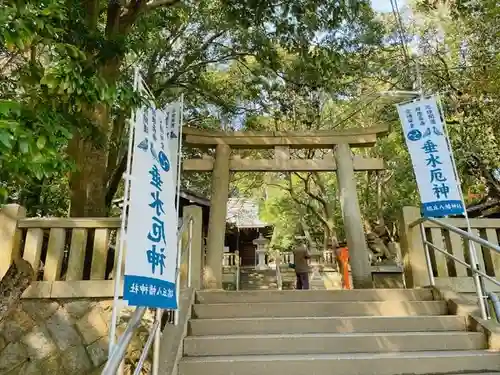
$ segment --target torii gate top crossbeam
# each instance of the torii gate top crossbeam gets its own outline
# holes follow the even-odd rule
[[[236,132],[209,131],[186,127],[183,128],[184,144],[196,147],[214,147],[219,144],[227,144],[232,148],[255,149],[269,149],[279,146],[287,146],[293,148],[302,148],[306,149],[317,148],[330,148],[334,145],[339,144],[348,144],[354,147],[372,147],[375,143],[378,137],[385,136],[389,131],[389,126],[379,126],[375,127],[337,130],[323,130],[304,132]]]

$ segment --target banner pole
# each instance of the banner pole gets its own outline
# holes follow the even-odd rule
[[[179,218],[180,212],[180,189],[182,157],[182,131],[183,123],[184,101],[184,94],[181,94],[180,103],[179,125],[178,148],[179,152],[178,153],[177,162],[178,160],[177,169],[177,200],[176,204],[177,212],[177,218]],[[177,259],[177,270],[176,287],[176,291],[177,309],[174,315],[174,324],[178,325],[179,321],[179,317],[180,309],[179,305],[180,301],[180,268],[182,256],[182,237],[178,238],[183,234],[178,232],[177,244],[178,248]]]
[[[472,229],[469,217],[467,211],[460,178],[458,172],[453,150],[450,139],[446,121],[445,114],[440,95],[436,95],[439,110],[443,120],[443,126],[446,136],[447,143],[450,153],[452,166],[458,186],[460,196],[464,211],[464,217],[466,221],[467,231],[472,234]],[[488,319],[488,314],[485,299],[482,280],[478,273],[473,272],[473,277],[477,294],[479,299],[479,304],[481,316],[484,320]],[[476,248],[473,240],[468,240],[468,247],[471,264],[474,270],[485,271],[480,269]]]
[[[182,167],[181,169],[182,163],[182,137],[183,131],[182,133],[184,114],[183,116],[184,108],[184,94],[181,94],[180,101],[179,127],[178,144],[177,170],[177,199],[176,203],[177,213],[177,217],[179,217],[180,211],[180,186]]]
[[[182,152],[181,146],[182,144],[182,134],[183,112],[183,93],[181,96],[181,108],[179,116],[179,120],[178,151],[177,165],[175,167],[177,168],[176,205],[176,216],[179,217],[180,207],[179,208],[180,198],[180,180]],[[160,362],[161,326],[161,322],[163,313],[163,309],[156,309],[155,320],[159,322],[159,327],[155,334],[153,348],[153,354],[152,375],[158,375],[159,372]],[[179,278],[180,270],[179,268],[181,252],[181,245],[179,245],[179,238],[177,238],[176,280],[176,298],[177,310],[175,310],[174,319],[175,326],[177,325],[179,312],[180,276]],[[180,235],[177,232],[177,237]]]
[[[114,250],[119,252],[116,258],[114,283],[114,293],[109,341],[109,354],[111,354],[116,341],[116,326],[118,318],[118,308],[121,285],[121,275],[123,259],[123,252],[126,239],[126,230],[127,214],[129,202],[131,168],[133,141],[137,111],[134,110],[129,127],[129,134],[127,156],[127,161],[126,172],[124,176],[124,180],[125,184],[123,205],[122,206],[120,234],[118,247]],[[134,72],[134,80],[133,87],[134,91],[139,91],[139,80],[140,72],[138,67],[135,67]]]

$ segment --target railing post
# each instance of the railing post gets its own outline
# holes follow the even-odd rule
[[[188,261],[187,284],[188,288],[191,288],[192,284],[192,250],[193,230],[193,218],[191,218],[188,225],[189,225],[188,230]]]
[[[189,260],[190,266],[189,272],[190,284],[194,289],[201,289],[202,282],[203,260],[203,246],[202,235],[203,237],[202,228],[202,217],[203,215],[201,206],[191,205],[183,208],[183,216],[186,220],[190,215],[192,218],[192,228],[189,230],[192,232],[192,236],[190,245],[191,251],[191,255]]]
[[[17,204],[8,204],[0,208],[0,280],[5,275],[13,260],[17,258],[20,253],[21,231],[17,229],[17,220],[25,217],[26,213],[25,208]],[[35,268],[35,274],[37,271]]]
[[[404,274],[406,285],[409,288],[424,286],[429,285],[428,273],[423,240],[421,236],[420,230],[418,225],[411,228],[408,226],[417,220],[421,217],[419,208],[415,207],[403,207],[399,226],[401,245],[401,249],[404,267]]]
[[[424,245],[424,248],[425,258],[426,262],[428,275],[428,279],[430,283],[431,286],[435,286],[435,280],[432,268],[432,264],[430,255],[429,246],[426,242]],[[421,238],[424,239],[426,238],[424,225],[425,224],[421,223],[418,225],[420,230]]]

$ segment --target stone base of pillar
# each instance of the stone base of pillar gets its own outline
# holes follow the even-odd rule
[[[203,275],[202,284],[203,289],[212,290],[217,290],[221,289],[218,285],[216,277],[214,275],[213,271],[208,267],[204,267],[203,271]]]

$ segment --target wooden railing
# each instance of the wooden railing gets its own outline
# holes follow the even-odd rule
[[[239,261],[239,257],[237,254],[233,253],[223,253],[223,257],[222,262],[223,267],[234,267],[238,265]]]
[[[323,252],[322,263],[327,266],[332,266],[336,264],[336,255],[334,251],[332,250],[326,250],[324,251]]]
[[[406,271],[410,276],[412,285],[419,286],[428,285],[428,278],[426,271],[424,251],[419,226],[410,228],[411,224],[420,218],[418,207],[405,207],[403,213],[403,219],[400,227],[402,240],[402,249]],[[459,292],[471,293],[475,291],[470,270],[436,250],[430,248],[432,269],[438,287],[444,287],[453,289]],[[463,261],[470,264],[468,243],[459,235],[430,222],[424,222],[424,230],[426,239],[434,245]],[[499,245],[500,219],[470,219],[470,224],[472,228],[472,233],[495,245]],[[480,269],[490,276],[500,277],[500,255],[475,243],[475,247]],[[455,218],[439,219],[448,224],[461,229],[467,231],[467,223],[465,219]],[[498,291],[498,287],[491,283],[486,282],[487,291]]]
[[[322,251],[322,256],[320,261],[320,265],[331,266],[336,264],[335,252],[330,250]],[[294,253],[291,251],[280,252],[281,258],[281,262],[282,266],[294,263]],[[230,266],[232,261],[231,254],[226,252],[223,264],[226,266]],[[270,264],[266,256],[266,265]],[[272,262],[275,263],[275,261]]]
[[[113,279],[117,263],[118,252],[115,248],[115,244],[119,243],[120,229],[120,218],[24,218],[24,208],[16,205],[9,205],[0,208],[0,279],[4,274],[14,258],[21,257],[29,262],[35,270],[35,279],[31,286],[24,293],[23,298],[33,298],[112,297],[114,292]],[[224,272],[233,278],[240,262],[239,254],[231,253],[224,253],[222,261]],[[282,252],[282,265],[294,263],[293,252]],[[324,256],[325,264],[335,259],[325,251]]]
[[[13,259],[21,257],[31,264],[35,272],[34,281],[24,293],[22,298],[69,298],[112,297],[114,293],[114,283],[113,279],[117,265],[118,250],[114,247],[119,241],[121,223],[120,218],[25,218],[23,207],[16,205],[8,205],[0,208],[0,278],[2,278]],[[196,262],[197,272],[201,275],[202,265]]]
[[[25,297],[61,298],[77,296],[82,297],[105,297],[113,295],[113,272],[117,264],[118,251],[115,251],[115,244],[119,243],[120,218],[78,219],[46,218],[28,218],[17,220],[18,233],[20,237],[19,250],[21,257],[32,264],[36,273],[36,283],[25,293]]]
[[[282,252],[281,255],[282,262],[280,263],[287,265],[291,263],[293,264],[294,262],[294,256],[293,252]]]

